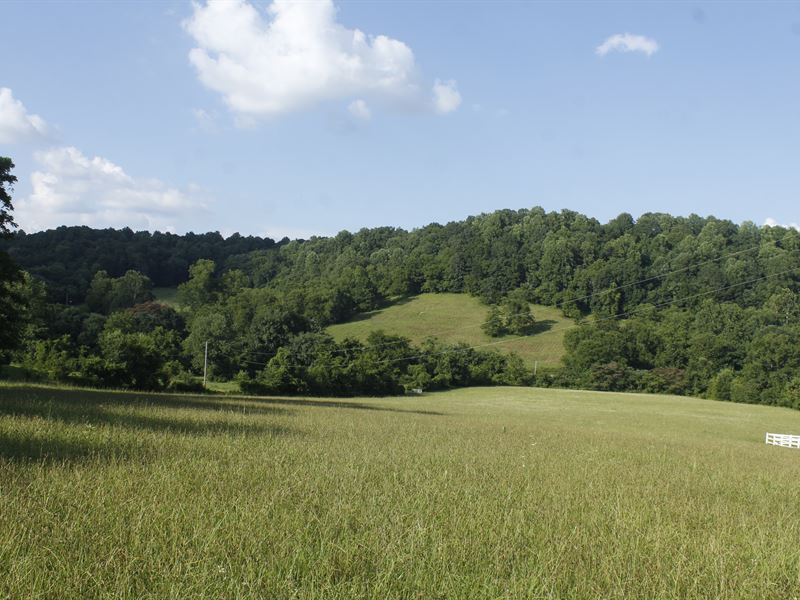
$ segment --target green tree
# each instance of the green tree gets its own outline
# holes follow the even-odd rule
[[[236,359],[242,345],[236,338],[229,312],[215,305],[208,305],[200,308],[189,323],[189,334],[183,342],[184,351],[188,356],[195,371],[201,373],[204,365],[205,345],[208,341],[208,367],[210,376],[226,378],[232,377],[240,370],[241,366]],[[247,360],[261,362],[258,355],[251,356]]]
[[[109,277],[107,271],[101,270],[95,273],[86,296],[86,303],[91,311],[104,314],[131,307],[137,304],[153,301],[154,297],[152,293],[152,281],[146,276],[134,270],[128,270],[122,277],[116,278]]]
[[[800,321],[800,302],[796,293],[787,288],[783,288],[773,294],[768,300],[766,304],[767,308],[776,314],[778,320],[781,325],[787,325],[791,323]]]
[[[708,397],[712,399],[718,400],[731,401],[731,389],[736,375],[732,369],[727,368],[722,370],[714,376],[710,383],[708,390]]]
[[[491,337],[502,337],[508,333],[506,326],[504,317],[500,307],[496,305],[492,305],[489,310],[486,319],[482,325],[482,330]]]
[[[166,375],[163,369],[169,358],[163,351],[172,344],[162,339],[169,334],[160,328],[150,334],[144,333],[125,333],[121,330],[106,327],[99,340],[102,355],[105,360],[105,374],[103,383],[106,385],[154,390],[163,388],[166,383]]]
[[[86,296],[86,303],[91,311],[102,314],[106,314],[110,311],[111,295],[113,280],[104,269],[95,273]]]
[[[129,270],[121,277],[113,280],[111,290],[110,307],[110,311],[113,311],[134,306],[138,304],[154,300],[152,292],[152,281],[146,276],[134,270]]]
[[[69,375],[76,369],[77,361],[76,353],[68,336],[63,336],[59,338],[35,341],[27,350],[24,356],[23,365],[28,368],[43,374],[48,378],[55,381],[66,381]]]
[[[800,409],[800,376],[796,376],[789,381],[785,387],[781,404],[795,409]]]
[[[23,327],[22,314],[24,310],[23,298],[15,290],[15,284],[22,280],[22,273],[6,252],[0,250],[0,362],[8,361],[9,351],[13,350],[19,346]],[[8,238],[16,225],[11,214],[13,207],[10,194],[17,179],[12,173],[14,165],[10,158],[0,156],[0,238]]]
[[[535,322],[528,300],[525,298],[523,290],[518,289],[508,295],[503,304],[503,308],[505,323],[505,328],[511,333],[515,335],[527,335],[531,333]]]
[[[16,225],[11,214],[13,210],[12,200],[10,194],[17,179],[11,172],[16,167],[10,158],[0,156],[0,236],[8,237]]]
[[[500,337],[510,333],[516,335],[527,335],[531,333],[535,324],[535,319],[523,289],[517,289],[508,294],[500,305],[492,305],[482,326],[483,332],[492,337]]]
[[[194,263],[189,269],[189,280],[178,286],[178,299],[181,304],[193,310],[197,310],[199,307],[213,303],[216,299],[217,282],[214,276],[216,266],[213,260],[202,259]]]

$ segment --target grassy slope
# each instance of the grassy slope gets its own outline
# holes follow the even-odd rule
[[[177,287],[157,287],[153,289],[153,293],[157,301],[169,306],[176,307],[180,305],[177,299]]]
[[[800,451],[764,446],[764,431],[800,433],[800,412],[685,398],[506,388],[460,390],[414,398],[345,401],[182,397],[0,385],[0,597],[426,597],[477,598],[518,597],[643,597],[786,598],[799,596]]]
[[[515,351],[531,366],[538,359],[540,366],[559,367],[563,351],[563,329],[571,326],[573,322],[562,315],[559,309],[532,304],[532,313],[539,324],[536,334],[526,338],[513,340],[518,335],[504,338],[491,338],[483,333],[481,327],[489,309],[476,298],[463,294],[421,294],[384,309],[365,314],[350,322],[329,327],[328,331],[336,338],[352,337],[364,339],[370,331],[378,329],[405,336],[418,343],[431,334],[446,342],[465,342],[471,345],[491,344],[506,338],[507,342],[486,346],[502,351]]]

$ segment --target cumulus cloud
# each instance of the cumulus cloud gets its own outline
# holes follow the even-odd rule
[[[622,52],[640,52],[650,56],[659,50],[659,44],[653,39],[640,35],[636,35],[628,33],[616,34],[609,37],[600,45],[595,50],[597,55],[604,56],[613,51]]]
[[[218,116],[215,110],[210,112],[202,108],[195,108],[190,111],[196,124],[196,131],[201,131],[207,133],[213,133],[219,130]]]
[[[382,35],[368,35],[357,29],[350,29],[336,22],[336,8],[331,0],[297,2],[290,0],[276,0],[268,6],[267,16],[245,0],[210,0],[206,5],[194,4],[194,14],[182,24],[198,45],[188,54],[202,84],[222,95],[227,105],[245,122],[310,108],[326,101],[370,96],[417,108],[421,105],[440,114],[454,110],[461,101],[454,81],[436,82],[432,90],[433,98],[423,92],[412,50],[404,42]]]
[[[371,119],[371,112],[366,102],[362,99],[357,99],[349,104],[348,111],[353,117],[360,120],[367,121]]]
[[[16,217],[21,227],[27,231],[35,231],[65,225],[86,225],[96,227],[129,227],[136,229],[171,231],[184,228],[180,226],[189,210],[202,209],[202,205],[194,198],[198,190],[181,191],[155,179],[136,179],[127,174],[121,167],[102,157],[89,158],[73,147],[60,147],[38,152],[34,156],[40,168],[31,174],[32,193],[29,197],[20,199],[17,203]]]
[[[444,82],[437,79],[433,87],[434,103],[435,110],[441,114],[449,113],[457,109],[462,100],[460,94],[457,89],[455,81],[451,80]]]
[[[12,90],[6,87],[0,87],[0,143],[13,143],[44,136],[47,132],[47,126],[44,120],[37,115],[29,113],[21,101],[14,98]]]
[[[794,229],[800,231],[800,224],[795,223],[783,224],[777,221],[776,219],[770,217],[765,220],[764,225],[770,227],[778,227]]]

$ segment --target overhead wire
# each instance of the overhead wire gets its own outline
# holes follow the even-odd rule
[[[530,338],[534,335],[539,336],[568,330],[584,326],[588,323],[595,324],[599,322],[625,317],[637,313],[642,307],[637,307],[630,310],[580,323],[547,331],[537,334],[523,335],[491,342],[463,347],[449,348],[439,352],[428,352],[392,359],[383,359],[376,364],[388,364],[392,363],[472,350],[500,345]],[[799,269],[793,268],[776,273],[733,284],[722,286],[702,292],[685,296],[656,304],[648,304],[649,307],[658,308],[727,290],[774,278],[791,273]],[[307,368],[310,364],[290,364],[285,366],[293,368]],[[313,363],[318,366],[333,366],[335,363]],[[262,363],[251,361],[246,361],[256,365],[266,366],[268,362]],[[365,346],[362,351],[370,350],[375,347]]]
[[[638,285],[667,277],[671,275],[688,271],[721,261],[731,257],[747,253],[764,247],[763,242],[747,248],[724,254],[716,258],[706,260],[628,283],[605,289],[575,298],[568,298],[555,303],[547,308],[558,308],[568,304],[581,301]],[[426,337],[433,338],[446,334],[482,327],[484,324],[472,324],[455,328],[429,333]],[[403,344],[408,341],[404,339],[380,343],[367,347],[371,349]],[[792,232],[784,236],[767,243],[772,244],[777,244],[791,237],[797,237],[797,232]],[[271,357],[272,353],[251,350],[245,354],[259,354]],[[356,349],[334,349],[332,353],[345,353]],[[515,313],[512,317],[526,313]],[[365,347],[362,351],[368,349]],[[259,364],[253,361],[247,361]]]

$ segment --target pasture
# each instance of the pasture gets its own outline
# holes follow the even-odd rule
[[[386,308],[359,315],[349,322],[328,327],[328,332],[337,340],[349,337],[364,340],[371,331],[381,329],[387,333],[402,335],[417,345],[431,335],[446,343],[464,342],[472,346],[490,345],[486,348],[493,348],[501,352],[515,352],[531,367],[537,360],[540,367],[559,368],[564,351],[563,342],[564,330],[574,325],[573,321],[565,317],[559,308],[536,305],[530,305],[537,324],[532,335],[523,337],[512,335],[496,338],[486,335],[480,327],[486,319],[489,308],[478,299],[466,294],[438,293],[421,295],[405,298]]]
[[[800,596],[800,451],[764,445],[764,431],[800,433],[800,411],[675,397],[513,388],[475,388],[408,398],[346,400],[188,396],[79,390],[5,384],[0,393],[0,598],[45,598],[363,598],[788,598]]]

